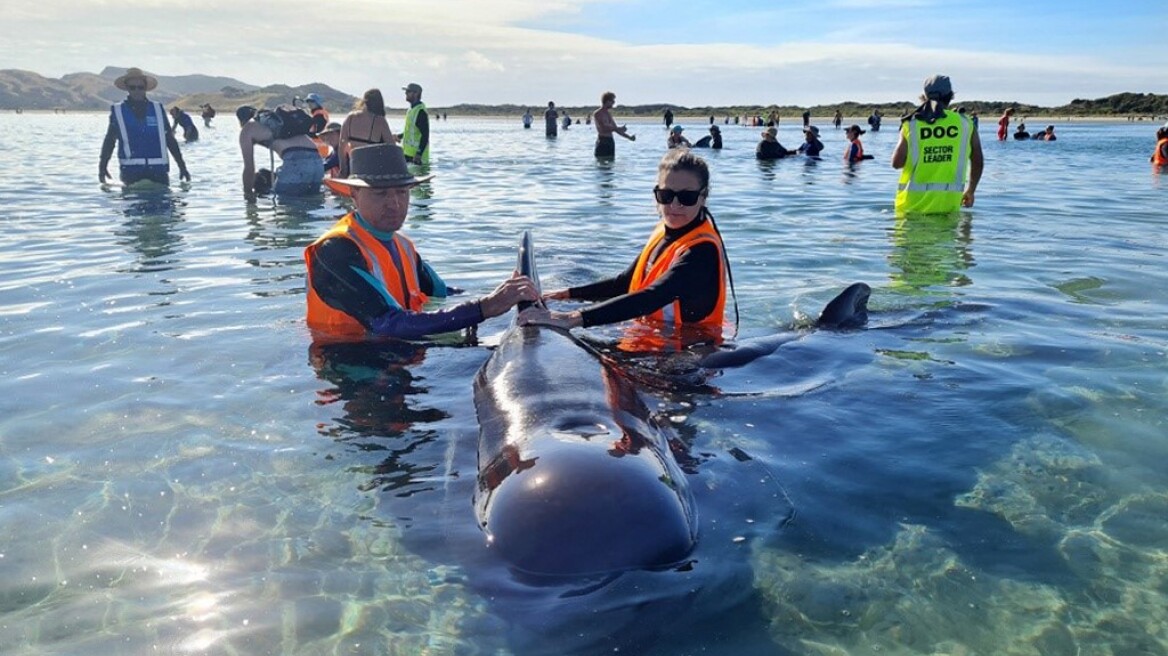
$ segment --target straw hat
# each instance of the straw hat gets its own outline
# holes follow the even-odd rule
[[[432,175],[417,177],[410,173],[402,149],[394,144],[383,143],[363,146],[353,149],[350,155],[350,176],[346,178],[335,178],[332,182],[358,188],[382,188],[409,187],[431,179]]]
[[[128,91],[127,84],[130,80],[139,79],[144,80],[146,87],[146,91],[150,91],[156,88],[158,83],[156,78],[145,73],[140,69],[136,67],[132,67],[127,70],[125,74],[115,79],[114,86],[121,90]]]

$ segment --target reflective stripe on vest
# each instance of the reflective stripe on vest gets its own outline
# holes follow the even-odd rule
[[[708,219],[667,246],[651,264],[649,260],[653,252],[665,237],[665,226],[663,221],[658,224],[638,258],[629,287],[629,293],[640,291],[664,275],[681,255],[699,243],[713,243],[718,250],[719,268],[719,293],[715,307],[709,315],[694,323],[721,328],[723,321],[726,296],[724,248],[720,237],[713,227]],[[641,318],[677,326],[684,324],[680,301],[676,300],[657,311]]]
[[[1168,147],[1168,138],[1166,138],[1158,141],[1156,145],[1156,149],[1153,155],[1152,162],[1158,166],[1168,166],[1168,158],[1164,157],[1164,152]]]
[[[914,116],[902,125],[902,136],[907,142],[907,159],[898,184],[895,206],[898,211],[921,213],[947,213],[959,209],[964,190],[969,160],[972,130],[969,119],[953,111],[948,111],[932,124],[920,122]]]
[[[429,299],[421,290],[416,265],[417,253],[411,241],[400,233],[394,233],[391,250],[359,224],[352,212],[343,217],[328,231],[305,250],[305,259],[308,271],[307,322],[311,330],[332,337],[361,339],[366,336],[367,331],[356,319],[328,305],[316,293],[311,283],[316,247],[326,240],[335,237],[347,238],[356,245],[364,258],[371,277],[380,282],[384,289],[400,307],[412,311],[420,311]]]
[[[168,166],[169,162],[165,139],[167,126],[164,107],[160,102],[149,101],[147,117],[141,121],[134,115],[127,102],[123,102],[111,106],[111,111],[116,120],[118,126],[121,146],[118,153],[120,166]],[[149,127],[148,120],[151,110],[157,123],[156,130]]]
[[[410,107],[405,118],[401,145],[403,153],[407,159],[413,158],[417,153],[422,137],[421,132],[416,123],[417,118],[420,112],[426,109],[424,103],[420,102]],[[421,154],[424,161],[428,161],[429,149],[429,143],[426,148]]]

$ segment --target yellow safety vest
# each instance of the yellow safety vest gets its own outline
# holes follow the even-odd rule
[[[407,159],[411,159],[416,155],[422,139],[421,131],[416,124],[417,117],[420,112],[426,109],[424,103],[420,102],[410,107],[406,115],[401,144],[403,153]],[[428,142],[425,149],[421,155],[423,164],[428,164],[430,148]]]
[[[970,120],[954,111],[948,111],[932,124],[912,118],[902,123],[901,136],[907,143],[907,159],[900,178],[895,203],[897,213],[937,214],[954,212],[960,208],[965,186],[971,148],[972,128]]]

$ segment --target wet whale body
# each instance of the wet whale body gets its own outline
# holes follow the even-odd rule
[[[870,286],[860,281],[849,286],[825,306],[814,326],[818,329],[835,330],[848,330],[860,328],[866,324],[868,317],[867,303],[871,293]],[[802,332],[789,332],[740,342],[710,353],[698,361],[699,366],[709,369],[718,369],[742,366],[759,358],[771,354],[781,346],[803,336]]]
[[[664,568],[684,562],[696,544],[698,521],[689,484],[670,451],[667,431],[655,422],[632,382],[602,361],[599,355],[565,330],[546,326],[522,326],[513,323],[476,377],[473,396],[480,427],[475,513],[488,545],[516,571],[529,575],[553,577],[602,575],[641,569]],[[528,233],[524,235],[518,269],[538,282]]]

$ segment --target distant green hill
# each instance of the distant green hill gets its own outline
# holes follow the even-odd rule
[[[888,118],[903,116],[917,106],[917,102],[885,103],[865,103],[849,101],[808,107],[789,105],[750,105],[689,107],[665,103],[629,106],[625,105],[618,106],[615,112],[622,116],[645,117],[660,117],[666,108],[671,109],[677,118],[696,118],[708,120],[711,115],[720,120],[727,116],[760,115],[764,117],[776,110],[783,119],[797,118],[807,109],[816,117],[831,116],[837,109],[847,117],[867,116],[877,109]],[[1168,115],[1168,95],[1133,93],[1123,93],[1094,100],[1076,99],[1065,105],[1054,107],[1047,107],[1007,101],[962,101],[954,104],[980,115],[998,117],[1009,107],[1014,107],[1017,114],[1035,116],[1140,116],[1151,117]],[[521,115],[528,108],[540,119],[547,106],[459,104],[448,107],[431,107],[432,111],[446,111],[453,115],[472,116],[501,115]],[[596,109],[595,105],[585,106],[557,106],[556,110],[565,111],[573,118],[583,118]]]
[[[323,84],[316,83],[295,87],[284,85],[272,85],[260,88],[243,89],[230,86],[223,87],[213,92],[194,93],[172,101],[170,105],[180,107],[190,112],[205,104],[209,104],[220,112],[232,113],[238,106],[247,105],[260,108],[292,103],[296,98],[303,98],[310,93],[317,93],[322,97],[326,109],[332,114],[337,114],[338,119],[352,109],[357,99],[350,95]]]
[[[328,110],[344,112],[351,108],[356,98],[323,84],[312,84],[295,87],[276,85],[261,87],[227,77],[199,75],[168,76],[151,74],[159,80],[158,87],[148,93],[151,99],[192,110],[209,101],[215,108],[232,110],[239,105],[271,106],[291,102],[293,98],[315,92],[324,97]],[[34,72],[12,69],[0,70],[0,109],[62,110],[106,110],[110,104],[124,99],[127,93],[114,87],[114,80],[125,72],[126,68],[107,66],[99,73],[80,72],[68,74],[59,79],[46,78]]]
[[[324,97],[326,109],[338,116],[350,111],[357,98],[321,83],[292,87],[280,84],[259,87],[229,77],[200,75],[157,76],[160,85],[149,94],[153,99],[191,111],[207,102],[223,113],[246,103],[258,107],[272,107],[315,92]],[[113,80],[126,71],[124,67],[107,66],[99,73],[72,73],[57,79],[46,78],[34,72],[12,69],[0,70],[0,110],[29,109],[102,110],[125,97],[125,93],[113,87]],[[896,103],[865,103],[853,101],[807,107],[795,106],[754,105],[689,107],[665,103],[617,107],[620,116],[659,117],[669,107],[679,119],[722,119],[727,116],[764,115],[777,110],[782,118],[795,118],[807,109],[816,117],[831,116],[837,109],[848,117],[867,116],[876,108],[890,118],[902,115],[915,106],[915,101]],[[1045,107],[1005,101],[960,101],[958,105],[984,116],[998,116],[1009,106],[1022,115],[1075,116],[1136,116],[1151,117],[1168,115],[1168,95],[1125,92],[1094,100],[1076,99],[1059,107]],[[465,103],[446,107],[431,107],[431,112],[448,113],[457,116],[520,116],[527,107],[514,104],[489,105]],[[574,118],[583,118],[596,109],[595,105],[560,107]],[[531,111],[541,118],[546,106],[530,106]]]

